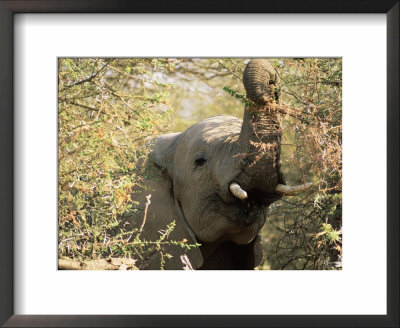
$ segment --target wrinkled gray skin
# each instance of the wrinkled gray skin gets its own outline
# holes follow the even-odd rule
[[[245,70],[243,79],[248,98],[255,103],[251,106],[246,106],[243,121],[231,116],[217,116],[206,119],[192,126],[183,132],[163,135],[156,139],[149,159],[162,176],[161,180],[148,181],[149,189],[132,197],[140,200],[143,209],[144,195],[152,194],[152,203],[149,208],[149,214],[141,236],[147,240],[156,239],[158,230],[165,229],[166,225],[174,219],[178,224],[170,239],[201,243],[202,247],[186,252],[194,269],[252,269],[259,264],[261,257],[258,233],[265,222],[268,206],[281,197],[274,192],[276,185],[284,182],[280,170],[280,145],[281,133],[274,113],[268,109],[267,100],[277,100],[278,95],[276,87],[279,82],[276,72],[266,61],[257,59],[249,62]],[[174,258],[166,263],[166,269],[182,269],[183,265],[180,259],[181,249],[175,246],[168,249]],[[229,186],[234,181],[249,194],[246,200],[240,200],[231,193]],[[159,258],[156,254],[153,258],[143,262],[142,269],[159,269]],[[267,149],[259,156],[260,152],[255,143],[273,144],[272,149]],[[138,225],[142,221],[138,216],[132,220]]]

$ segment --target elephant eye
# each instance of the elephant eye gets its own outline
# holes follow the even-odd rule
[[[206,157],[203,155],[196,157],[194,162],[196,167],[199,167],[204,165],[207,161]]]

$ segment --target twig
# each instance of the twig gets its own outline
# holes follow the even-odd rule
[[[138,233],[138,235],[139,237],[143,229],[147,218],[147,214],[148,208],[151,203],[150,198],[151,200],[151,194],[147,196],[146,197],[146,201],[144,213],[143,221]]]
[[[180,258],[182,262],[184,265],[183,269],[186,270],[194,270],[188,257],[185,253],[184,255],[181,255]]]
[[[76,102],[67,100],[62,101],[64,102],[71,105],[77,106],[93,111],[97,111],[98,109],[94,107],[91,107],[86,105],[80,104]]]
[[[240,81],[242,81],[242,78],[239,76],[234,72],[230,69],[218,59],[216,61],[230,73]]]
[[[88,82],[95,78],[108,64],[109,63],[106,63],[102,65],[100,69],[88,77],[84,79],[77,81],[69,85],[67,85],[63,88],[65,89],[68,88]]]

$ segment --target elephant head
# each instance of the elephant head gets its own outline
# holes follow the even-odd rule
[[[238,245],[248,245],[254,241],[266,219],[268,206],[281,197],[292,192],[285,184],[280,169],[281,131],[274,108],[279,97],[279,78],[276,72],[267,61],[257,59],[249,61],[244,72],[243,79],[249,104],[245,106],[243,120],[228,116],[217,116],[206,119],[192,126],[183,132],[164,135],[157,138],[150,156],[152,161],[162,172],[169,185],[171,197],[177,212],[193,238],[202,244],[212,244],[228,242]]]

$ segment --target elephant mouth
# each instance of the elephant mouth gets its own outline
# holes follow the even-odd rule
[[[237,225],[239,229],[238,232],[240,232],[240,228],[247,228],[253,225],[259,221],[259,217],[257,216],[253,216],[241,215],[237,217],[231,217],[220,211],[216,212],[221,216],[225,218],[228,222]]]
[[[224,202],[222,198],[218,197],[220,201],[216,212],[230,222],[240,227],[245,228],[257,224],[264,223],[267,209],[270,204],[280,197],[275,194],[267,194],[255,189],[248,189],[246,198],[242,199],[234,198],[233,202]]]
[[[258,234],[264,224],[266,219],[267,207],[256,203],[253,199],[249,199],[246,201],[235,204],[223,204],[216,212],[220,218],[226,222],[226,227],[224,233],[220,236],[219,240],[230,240],[239,245],[244,245],[250,243]]]

